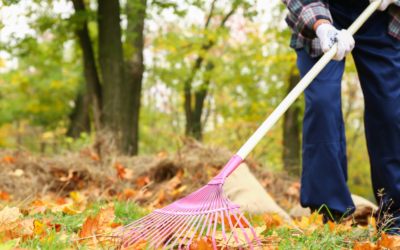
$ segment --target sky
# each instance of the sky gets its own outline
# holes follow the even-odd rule
[[[2,6],[1,9],[0,18],[4,26],[0,33],[0,41],[6,43],[10,41],[10,37],[13,32],[15,36],[21,38],[27,35],[34,35],[34,31],[29,28],[29,19],[24,16],[27,6],[32,6],[32,0],[22,0],[17,4],[10,6]],[[166,9],[158,16],[152,12],[153,20],[147,20],[146,24],[150,32],[155,29],[158,29],[160,23],[156,20],[172,21],[176,21],[177,19],[172,9]],[[271,16],[270,13],[270,8],[280,2],[280,0],[263,0],[261,1],[253,0],[258,2],[256,4],[258,10],[263,10],[266,12],[259,17],[260,21],[267,25]],[[67,17],[74,12],[72,2],[68,0],[61,0],[57,1],[54,1],[54,13],[61,13],[63,17]],[[200,23],[204,22],[205,17],[204,13],[195,7],[191,7],[185,20],[181,22],[187,22]],[[7,68],[0,68],[0,73],[8,68],[16,67],[18,63],[16,59],[10,61],[10,56],[4,51],[0,51],[0,57]],[[151,58],[149,51],[145,51],[145,58]],[[216,3],[222,5],[228,0],[221,0]],[[126,27],[126,22],[122,21],[121,25]],[[177,0],[177,2],[183,4],[183,0]],[[212,0],[204,0],[209,2]]]

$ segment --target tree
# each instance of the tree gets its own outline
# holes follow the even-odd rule
[[[86,82],[87,94],[89,98],[88,100],[88,104],[91,103],[93,112],[94,121],[96,130],[100,131],[101,129],[102,96],[102,92],[95,58],[91,39],[89,33],[87,20],[88,16],[83,0],[72,0],[74,6],[75,12],[73,19],[76,25],[76,34],[77,34],[82,52],[84,65],[84,74]]]
[[[128,0],[126,4],[127,24],[125,54],[127,58],[126,63],[126,81],[123,88],[125,96],[121,99],[123,103],[121,105],[121,112],[125,114],[122,124],[122,130],[124,135],[122,139],[122,151],[131,155],[136,155],[138,152],[139,130],[139,118],[141,102],[141,95],[143,75],[145,69],[143,62],[144,36],[144,23],[146,15],[147,1],[145,0]]]
[[[73,138],[79,138],[81,133],[84,132],[89,132],[90,130],[89,108],[90,104],[89,101],[89,97],[87,94],[83,93],[78,93],[75,103],[75,107],[69,117],[70,119],[70,124],[68,129],[66,135]]]
[[[102,107],[103,122],[106,129],[112,132],[114,136],[119,137],[118,133],[124,114],[121,114],[120,109],[121,108],[120,104],[122,96],[121,93],[121,88],[125,82],[125,67],[123,57],[123,50],[121,38],[120,15],[120,5],[118,0],[98,0],[98,31],[99,53],[99,62],[101,70],[103,92],[103,109]]]
[[[300,136],[300,117],[301,111],[300,107],[299,100],[296,100],[289,108],[284,115],[283,128],[283,154],[282,159],[283,163],[283,167],[288,173],[296,176],[300,176],[300,153],[301,149]],[[289,75],[287,93],[288,95],[301,79],[298,70],[295,65],[291,70]]]

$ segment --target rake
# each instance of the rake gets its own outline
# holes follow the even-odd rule
[[[161,209],[155,210],[150,214],[126,226],[116,234],[119,246],[126,247],[144,241],[150,249],[169,248],[173,249],[185,247],[189,250],[192,242],[198,243],[202,240],[211,245],[215,249],[225,247],[227,242],[234,240],[236,244],[247,242],[248,246],[253,250],[255,246],[262,246],[253,227],[240,211],[239,206],[230,201],[223,191],[223,185],[227,177],[241,164],[243,160],[304,90],[329,62],[337,52],[337,44],[335,44],[329,52],[325,53],[309,72],[302,79],[237,153],[231,159],[219,174],[215,177],[205,186],[191,194]],[[372,2],[368,7],[347,30],[353,35],[372,14],[378,7],[383,0]],[[217,244],[225,241],[225,245]],[[226,232],[229,228],[232,232]]]

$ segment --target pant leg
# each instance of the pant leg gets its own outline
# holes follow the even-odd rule
[[[346,145],[341,105],[341,84],[344,67],[344,60],[340,62],[331,61],[305,90],[305,96],[306,106],[303,124],[303,164],[301,184],[301,194],[300,198],[302,207],[319,207],[324,204],[329,208],[344,213],[354,206],[351,196],[346,183],[347,179],[347,168]],[[302,50],[296,50],[297,56],[297,63],[301,76],[304,76],[318,60],[317,58],[311,58]]]
[[[372,181],[374,193],[379,204],[380,198],[377,196],[378,190],[384,188],[383,202],[388,202],[391,198],[394,203],[390,208],[386,207],[382,209],[394,214],[394,218],[400,216],[400,100],[400,41],[389,35],[387,25],[389,17],[388,12],[377,12],[371,19],[368,26],[366,26],[355,35],[356,45],[353,54],[363,90],[365,102],[365,112],[364,116],[366,140],[370,159]],[[400,219],[395,223],[400,227]]]

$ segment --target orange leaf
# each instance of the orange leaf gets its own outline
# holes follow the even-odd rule
[[[110,233],[112,230],[111,226],[113,221],[115,218],[114,211],[114,207],[109,207],[105,209],[101,208],[97,216],[93,218],[90,215],[87,219],[83,224],[82,229],[79,233],[79,238],[84,238],[94,236],[87,241],[87,245],[93,245],[100,244],[102,245],[111,243],[110,237],[104,237],[108,235],[104,235],[102,234]],[[82,243],[87,240],[81,240]]]
[[[141,188],[150,182],[150,180],[149,176],[145,176],[138,178],[136,182],[138,188]]]
[[[0,191],[0,199],[3,200],[7,200],[5,201],[10,200],[11,200],[10,194],[6,192],[2,191]]]
[[[3,156],[2,161],[4,163],[14,163],[15,161],[15,159],[9,155],[8,155],[4,157]]]
[[[381,240],[379,241],[378,245],[379,247],[383,247],[387,248],[391,250],[399,250],[400,248],[400,236],[390,235],[386,234],[382,234]]]
[[[335,230],[336,226],[335,222],[333,222],[329,220],[327,223],[328,226],[330,231],[333,232],[331,231]]]
[[[114,166],[114,167],[117,171],[117,175],[118,179],[133,179],[133,170],[125,168],[124,168],[120,162],[116,162]]]
[[[357,250],[375,250],[379,248],[374,244],[369,242],[368,243],[362,244],[358,244],[352,249]]]
[[[268,228],[277,227],[281,225],[282,223],[282,219],[278,216],[280,215],[269,213],[265,213],[263,217],[264,222],[266,223],[266,227]]]
[[[143,239],[141,239],[139,240],[132,245],[125,247],[121,248],[121,250],[141,250],[146,249],[147,245],[147,241]]]
[[[189,249],[192,250],[213,250],[213,244],[212,244],[209,239],[207,242],[201,238],[201,239],[197,241],[194,241],[190,244]]]
[[[158,158],[162,158],[166,156],[167,154],[167,152],[165,151],[162,152],[157,154],[156,157]]]
[[[91,153],[91,159],[95,161],[100,162],[100,157],[95,153]]]
[[[123,193],[123,198],[127,200],[133,198],[137,196],[138,192],[132,189],[125,189]]]
[[[230,217],[231,223],[232,221],[232,226],[235,228],[240,228],[240,226],[238,222],[237,224],[237,220],[231,213]],[[230,224],[227,216],[224,216],[224,223],[225,229],[229,230],[231,229],[231,225]],[[249,227],[245,221],[244,222],[243,216],[244,216],[243,214],[240,218],[240,224],[245,228],[249,228]],[[218,221],[221,222],[221,218],[219,217],[218,216]]]

